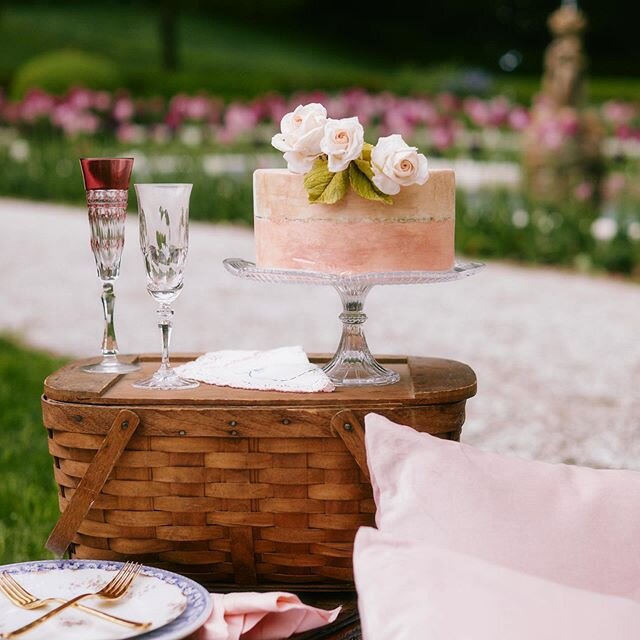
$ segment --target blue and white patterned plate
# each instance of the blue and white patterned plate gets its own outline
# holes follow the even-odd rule
[[[178,640],[186,637],[201,627],[211,615],[212,600],[206,589],[197,583],[176,573],[145,566],[125,597],[116,602],[106,602],[97,598],[88,599],[83,604],[132,620],[153,622],[155,628],[148,632],[135,634],[130,629],[71,608],[24,635],[25,640],[48,640],[61,637],[70,640],[121,640],[134,637],[141,640]],[[18,563],[0,567],[0,571],[9,573],[36,597],[59,597],[67,599],[75,595],[100,589],[123,564],[119,562],[84,560],[52,560]],[[28,611],[18,608],[0,593],[0,632],[5,632],[23,625],[44,613],[47,608]]]

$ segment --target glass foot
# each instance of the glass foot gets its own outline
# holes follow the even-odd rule
[[[170,368],[168,369],[160,369],[150,377],[133,383],[133,387],[144,389],[171,390],[191,389],[199,387],[199,382],[183,378],[176,374],[174,370]]]
[[[396,372],[385,368],[378,363],[370,354],[356,353],[349,355],[338,352],[332,360],[323,367],[323,369],[335,386],[382,385],[396,384],[400,379],[400,375]]]
[[[115,357],[105,357],[103,360],[97,363],[81,367],[82,371],[87,373],[108,374],[124,374],[134,372],[140,369],[140,365],[132,363],[124,363],[120,361]]]

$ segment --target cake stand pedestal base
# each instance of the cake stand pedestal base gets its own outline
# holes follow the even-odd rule
[[[364,332],[364,323],[368,318],[363,311],[364,303],[371,288],[369,285],[334,285],[341,298],[343,310],[339,317],[342,322],[342,336],[336,352],[331,361],[322,368],[336,386],[383,385],[392,384],[399,381],[400,377],[398,373],[385,368],[376,361],[368,346]]]

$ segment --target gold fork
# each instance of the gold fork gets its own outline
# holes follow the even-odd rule
[[[141,564],[127,562],[103,588],[96,592],[92,592],[81,594],[77,596],[29,623],[17,629],[1,634],[0,638],[7,639],[15,637],[24,633],[38,626],[64,610],[89,597],[97,597],[109,600],[116,600],[124,596],[141,569]]]
[[[14,579],[12,575],[3,571],[0,575],[0,590],[14,605],[27,610],[33,610],[55,602],[64,604],[65,600],[61,598],[38,598],[26,589]],[[131,621],[105,612],[100,610],[87,607],[78,603],[74,606],[82,611],[96,616],[108,621],[135,628],[145,628],[151,624]]]

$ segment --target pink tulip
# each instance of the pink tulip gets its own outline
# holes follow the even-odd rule
[[[464,101],[463,107],[465,112],[472,122],[472,123],[481,128],[487,126],[489,123],[491,118],[489,105],[484,101],[478,98],[469,98]]]
[[[580,123],[578,119],[575,114],[571,113],[566,113],[561,116],[559,124],[563,132],[566,137],[570,137],[575,136],[579,132],[580,128]]]
[[[249,107],[238,102],[230,104],[224,114],[224,133],[223,138],[230,141],[236,138],[242,134],[253,129],[257,123],[257,119],[255,111]]]
[[[633,131],[631,127],[627,124],[620,124],[615,128],[615,133],[616,137],[622,140],[628,140],[633,138]]]
[[[282,96],[275,94],[270,94],[262,98],[262,109],[263,117],[265,120],[273,122],[275,124],[279,124],[282,118],[289,110],[289,108],[285,100]]]
[[[460,99],[453,94],[446,92],[442,92],[437,97],[437,102],[441,111],[445,113],[451,113],[457,111],[460,107]]]
[[[530,121],[529,114],[525,108],[521,106],[516,106],[510,111],[508,119],[508,123],[511,128],[516,131],[521,131],[525,129],[528,125]]]
[[[563,146],[565,139],[563,132],[556,122],[551,121],[543,124],[539,131],[539,138],[542,146],[550,150],[558,150]]]
[[[93,103],[93,95],[91,91],[81,87],[75,87],[70,90],[65,99],[66,102],[73,107],[80,110],[85,110],[90,108]]]
[[[108,92],[104,91],[98,91],[93,94],[93,108],[99,111],[107,111],[111,106],[112,100],[111,96]]]
[[[116,130],[116,136],[118,141],[126,143],[139,143],[144,141],[144,132],[141,127],[130,123],[124,122],[119,125]]]
[[[185,102],[184,111],[187,119],[191,120],[202,121],[206,119],[209,113],[210,107],[208,99],[203,96],[195,96]]]
[[[131,99],[127,97],[120,97],[115,101],[112,114],[116,121],[123,122],[128,121],[132,119],[135,111],[134,109],[134,105]]]
[[[490,101],[489,106],[489,121],[491,125],[500,127],[505,124],[508,119],[510,111],[510,104],[507,98],[501,96],[497,96]]]
[[[440,126],[435,128],[430,132],[431,136],[431,141],[435,148],[441,151],[445,151],[449,149],[453,146],[455,139],[454,131],[450,128]]]
[[[382,125],[383,132],[388,135],[389,134],[396,133],[401,135],[406,139],[411,137],[414,131],[414,126],[406,116],[406,115],[401,108],[396,108],[385,113]]]
[[[594,190],[593,185],[589,182],[583,181],[576,186],[574,190],[574,195],[577,200],[584,202],[588,200],[592,197]]]
[[[329,118],[339,119],[352,116],[352,115],[349,111],[349,106],[347,100],[342,95],[338,95],[329,98],[325,104]]]
[[[626,179],[623,173],[616,172],[612,172],[606,179],[603,185],[603,195],[605,199],[611,201],[617,199],[619,195],[623,192],[626,187]]]
[[[606,102],[602,105],[601,110],[603,117],[612,124],[615,125],[629,124],[638,114],[636,109],[630,104],[621,102],[619,101],[611,100]]]
[[[50,116],[51,112],[56,104],[56,99],[49,94],[38,89],[34,89],[29,91],[17,107],[20,119],[28,123],[32,123],[41,118]]]
[[[435,125],[439,120],[439,114],[437,109],[431,100],[424,98],[414,104],[414,111],[416,118],[416,122],[430,126]]]

